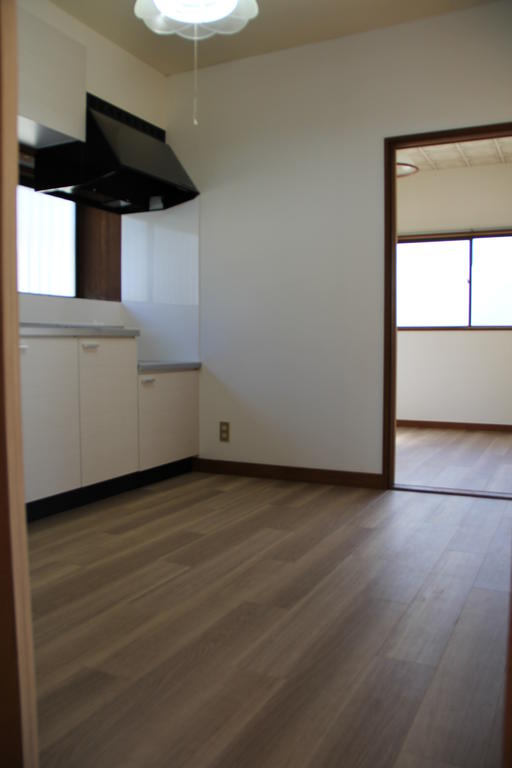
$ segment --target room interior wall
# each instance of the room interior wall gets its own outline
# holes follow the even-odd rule
[[[512,120],[510,88],[512,6],[504,1],[449,15],[199,70],[199,127],[192,126],[192,80],[189,74],[168,79],[168,129],[173,145],[200,188],[200,331],[202,362],[200,405],[200,454],[206,458],[379,473],[382,466],[384,240],[384,137]],[[231,421],[231,443],[218,442],[218,420]]]
[[[432,171],[425,171],[397,180],[397,228],[399,234],[421,234],[478,229],[512,228],[512,164],[466,167]]]
[[[398,332],[397,397],[397,417],[404,420],[443,421],[477,424],[512,425],[512,331],[497,331],[446,331]]]
[[[510,396],[512,389],[512,331],[476,331],[464,332],[442,331],[397,331],[397,418],[405,420],[445,421],[490,424],[512,424],[512,406]],[[402,234],[505,228],[512,228],[512,165],[495,165],[422,172],[400,180],[397,186],[398,232]]]

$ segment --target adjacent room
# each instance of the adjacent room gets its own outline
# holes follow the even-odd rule
[[[512,515],[511,304],[512,212],[512,4],[507,0],[317,0],[0,0],[0,315],[0,425],[0,481],[2,663],[1,754],[7,768],[493,768],[512,766],[510,618]],[[417,139],[470,130],[497,138],[446,145]],[[393,309],[395,233],[397,237],[397,317]],[[403,179],[398,162],[420,169]]]
[[[398,485],[451,489],[510,495],[512,491],[512,380],[511,356],[512,290],[512,138],[501,137],[399,150],[398,159],[406,174],[398,179],[397,316],[398,339],[397,362],[397,456],[395,480]]]

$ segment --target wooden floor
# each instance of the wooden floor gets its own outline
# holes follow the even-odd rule
[[[420,428],[398,427],[396,435],[396,457],[395,480],[397,484],[502,493],[512,495],[512,432]]]
[[[386,492],[192,474],[30,525],[30,538],[42,768],[488,768],[499,768],[511,560],[512,502],[401,492]]]

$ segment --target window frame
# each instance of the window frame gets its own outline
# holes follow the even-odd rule
[[[455,231],[444,233],[411,234],[399,235],[396,244],[411,243],[444,242],[452,240],[469,240],[469,274],[468,289],[469,293],[468,314],[468,324],[453,326],[404,326],[396,325],[397,331],[461,331],[465,332],[480,331],[512,331],[512,325],[471,325],[472,297],[473,240],[487,238],[512,237],[512,228],[500,228],[488,230],[490,229]]]

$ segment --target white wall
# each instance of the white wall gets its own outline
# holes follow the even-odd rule
[[[399,234],[419,234],[476,229],[512,228],[512,164],[500,165],[456,168],[439,171],[427,171],[399,179],[397,185],[397,226]]]
[[[370,472],[381,472],[383,367],[384,222],[383,141],[388,136],[512,120],[510,93],[512,5],[502,2],[446,16],[201,70],[199,77],[200,126],[194,130],[191,119],[192,81],[189,74],[169,80],[169,134],[175,149],[201,190],[200,209],[201,348],[203,364],[200,401],[201,455],[205,457]],[[218,443],[218,420],[232,421],[231,443]]]
[[[512,424],[512,331],[484,331],[464,332],[458,331],[436,332],[423,331],[419,332],[402,332],[398,334],[397,399],[397,414],[399,419],[499,424]]]
[[[199,208],[197,199],[165,211],[126,215],[122,216],[122,299],[129,324],[142,330],[139,340],[139,360],[165,360],[175,362],[199,361],[199,300],[198,267],[199,248],[198,217]]]

